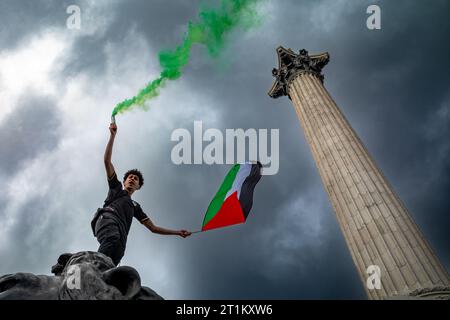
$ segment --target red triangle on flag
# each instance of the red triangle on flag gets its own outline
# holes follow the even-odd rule
[[[223,203],[220,209],[216,214],[201,230],[204,231],[236,224],[244,223],[245,219],[241,205],[237,196],[237,191],[236,191],[226,199]]]

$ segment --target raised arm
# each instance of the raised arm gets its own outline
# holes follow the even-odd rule
[[[160,227],[156,226],[148,217],[146,220],[142,221],[142,224],[150,230],[151,232],[164,235],[178,235],[184,238],[191,235],[191,232],[190,232],[186,230],[175,230],[167,229]]]
[[[115,137],[117,132],[117,128],[116,124],[111,123],[109,127],[110,135],[109,140],[106,147],[104,155],[104,162],[107,175],[108,179],[112,178],[114,174],[115,170],[113,166],[111,161],[112,155],[113,146]]]

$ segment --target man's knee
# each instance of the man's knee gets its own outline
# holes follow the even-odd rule
[[[124,240],[121,234],[117,223],[113,220],[102,215],[99,218],[96,224],[96,236],[98,241],[100,245],[98,252],[102,253],[106,255],[112,259],[115,265],[119,263],[124,254],[125,249]]]
[[[102,240],[104,241],[100,241],[99,240],[100,244],[98,251],[99,252],[104,254],[112,259],[115,265],[117,266],[124,254],[125,249],[120,240],[120,238],[116,237],[109,237],[104,239]]]

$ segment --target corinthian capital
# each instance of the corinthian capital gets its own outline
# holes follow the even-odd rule
[[[329,61],[329,53],[324,53],[316,55],[309,55],[305,49],[300,50],[298,54],[290,49],[286,49],[281,46],[277,48],[278,62],[278,69],[274,68],[272,71],[272,75],[277,79],[268,93],[270,97],[275,98],[286,95],[289,95],[288,88],[289,83],[300,73],[307,72],[316,75],[322,82],[324,77],[322,73],[322,69]]]

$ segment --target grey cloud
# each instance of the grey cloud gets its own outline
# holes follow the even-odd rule
[[[21,43],[28,41],[33,35],[50,27],[65,27],[67,18],[66,9],[70,4],[76,4],[76,1],[62,0],[23,0],[19,1],[9,0],[3,0],[0,4],[0,20],[2,24],[0,31],[0,51],[7,49],[11,50]]]
[[[198,1],[164,1],[160,0],[152,1],[145,1],[134,0],[113,3],[104,9],[111,13],[111,19],[105,29],[91,35],[82,36],[74,45],[70,55],[67,57],[67,61],[64,74],[69,75],[74,75],[81,72],[86,73],[94,77],[100,75],[105,71],[106,63],[106,53],[104,50],[105,46],[112,43],[118,45],[118,50],[125,52],[128,50],[127,46],[120,46],[126,36],[132,31],[136,32],[144,37],[150,45],[154,46],[157,51],[174,47],[178,42],[182,40],[182,36],[185,30],[183,28],[195,14],[197,9]],[[148,59],[157,59],[157,57],[151,57],[149,54]],[[141,64],[137,60],[136,64]]]
[[[49,199],[50,195],[47,194],[41,197],[39,196],[31,198],[22,205],[20,210],[14,218],[17,222],[8,231],[8,241],[11,245],[0,253],[6,258],[2,258],[1,273],[23,272],[50,273],[51,262],[55,261],[61,252],[61,250],[65,250],[64,241],[61,237],[67,227],[64,215],[52,215],[49,211]]]
[[[0,126],[0,135],[2,138],[0,141],[0,161],[1,165],[0,169],[3,175],[9,176],[13,175],[18,168],[23,165],[29,160],[41,153],[53,149],[57,144],[59,139],[58,134],[60,117],[56,102],[52,98],[31,94],[31,95],[22,97],[17,106],[2,122]]]

